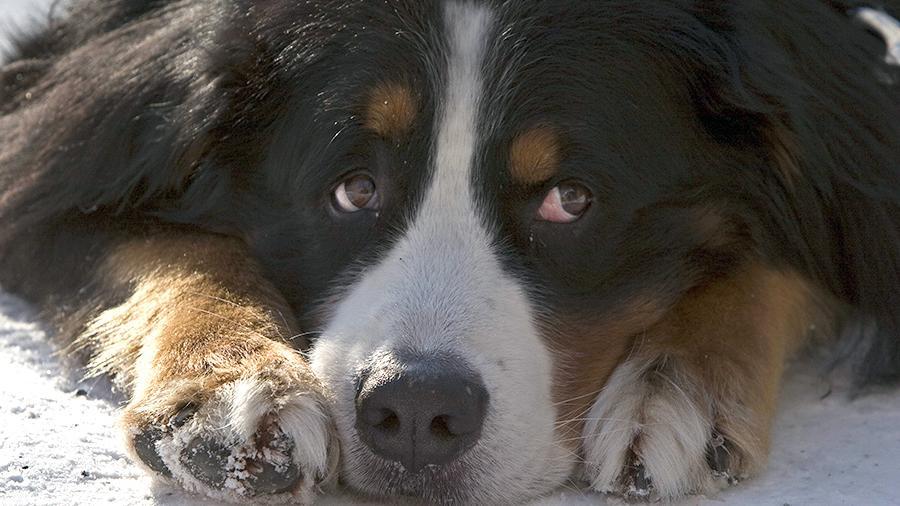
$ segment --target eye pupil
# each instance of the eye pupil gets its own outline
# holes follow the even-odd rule
[[[373,209],[378,205],[377,188],[374,180],[370,175],[362,173],[358,173],[348,177],[334,190],[333,197],[333,204],[337,210],[346,213],[354,213],[366,209]]]
[[[345,185],[345,191],[348,199],[352,204],[358,208],[362,208],[366,207],[373,197],[375,193],[375,183],[370,177],[363,175],[359,175],[350,179]]]
[[[560,194],[560,199],[563,210],[572,215],[578,216],[584,213],[590,205],[592,196],[589,191],[582,185],[575,183],[564,183],[559,186]]]
[[[538,211],[538,220],[554,223],[566,224],[575,222],[587,212],[593,200],[593,196],[589,188],[577,181],[571,180],[560,183],[547,193]]]

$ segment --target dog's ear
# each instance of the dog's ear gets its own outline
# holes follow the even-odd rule
[[[759,153],[763,163],[756,174],[746,178],[751,200],[760,206],[754,213],[763,220],[759,229],[787,261],[795,263],[845,301],[860,309],[860,318],[877,323],[879,329],[870,331],[866,344],[855,347],[856,363],[862,381],[900,378],[900,292],[896,287],[900,280],[900,170],[900,88],[896,70],[885,63],[883,41],[876,41],[851,15],[824,2],[797,2],[779,12],[759,2],[732,3],[703,0],[692,3],[693,13],[703,26],[697,46],[707,53],[689,77],[700,117],[710,134],[719,141]]]

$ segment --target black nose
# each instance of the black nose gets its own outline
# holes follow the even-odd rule
[[[386,381],[371,377],[364,381],[356,402],[357,421],[356,428],[363,442],[376,454],[391,461],[400,462],[409,472],[417,472],[429,465],[442,465],[454,461],[474,445],[479,439],[488,403],[488,395],[477,375],[460,368],[448,367],[446,363],[419,362],[403,369],[403,374]]]

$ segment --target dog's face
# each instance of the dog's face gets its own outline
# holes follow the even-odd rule
[[[280,68],[254,92],[272,104],[257,172],[233,175],[237,197],[229,214],[245,218],[237,225],[309,328],[316,328],[310,362],[327,389],[342,445],[342,478],[354,488],[377,495],[413,495],[434,500],[511,501],[556,486],[575,472],[581,427],[593,400],[637,336],[650,325],[727,249],[733,236],[724,209],[709,207],[712,182],[732,164],[749,163],[753,156],[717,142],[699,111],[687,62],[677,60],[661,38],[649,37],[648,23],[677,24],[683,12],[638,12],[584,2],[514,3],[430,2],[346,4],[334,18],[277,3],[261,7],[260,38],[275,41]]]

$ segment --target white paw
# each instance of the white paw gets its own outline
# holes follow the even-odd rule
[[[713,421],[714,401],[688,377],[671,364],[630,360],[617,368],[590,411],[584,430],[585,477],[595,490],[643,500],[671,499],[690,494],[710,493],[743,477],[736,448],[720,435]]]

